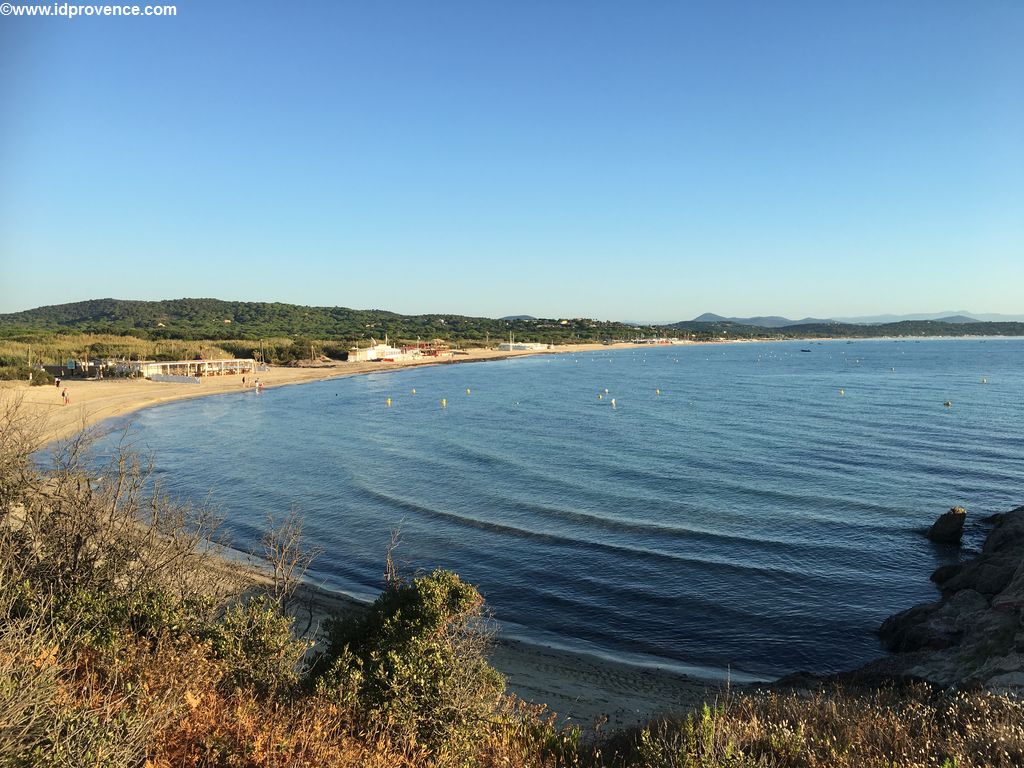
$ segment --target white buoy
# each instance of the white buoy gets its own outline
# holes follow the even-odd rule
[[[839,395],[841,396],[845,396],[845,390],[841,388],[840,390],[839,388]]]
[[[614,410],[616,407],[616,402],[614,398],[612,398],[611,401],[611,406]]]

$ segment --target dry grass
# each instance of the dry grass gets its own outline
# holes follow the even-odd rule
[[[605,745],[605,751],[615,755],[609,765],[653,768],[724,768],[734,766],[768,766],[775,768],[1018,768],[1024,764],[1024,703],[982,691],[941,691],[922,683],[908,685],[849,690],[832,687],[813,692],[759,692],[731,696],[724,705],[706,710],[681,721],[664,721]]]
[[[70,359],[91,359],[108,358],[137,360],[142,359],[193,359],[199,356],[209,359],[232,357],[218,342],[169,340],[151,341],[133,337],[101,334],[73,334],[47,336],[29,341],[6,339],[0,340],[0,365],[17,365],[28,364],[30,357],[33,364],[58,365]],[[251,348],[254,342],[239,342]]]

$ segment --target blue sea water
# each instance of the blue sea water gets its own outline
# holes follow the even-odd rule
[[[758,343],[616,349],[386,372],[263,391],[247,391],[154,407],[134,415],[129,442],[152,455],[166,490],[197,501],[214,500],[235,546],[255,549],[270,513],[280,518],[294,507],[304,516],[306,536],[323,550],[311,577],[360,595],[380,589],[385,551],[393,528],[402,530],[397,557],[407,568],[449,567],[479,586],[506,631],[524,638],[666,665],[686,665],[769,676],[800,670],[837,671],[867,661],[883,652],[873,631],[887,615],[937,595],[927,575],[958,554],[928,542],[921,534],[937,514],[958,503],[971,511],[966,545],[977,547],[984,532],[980,517],[1024,504],[1024,341],[1020,339]]]

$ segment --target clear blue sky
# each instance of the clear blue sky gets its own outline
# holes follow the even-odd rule
[[[153,299],[198,296],[495,316],[518,314],[674,321],[704,312],[830,316],[956,309],[1024,313],[1024,3],[1017,0],[802,2],[625,2],[564,1],[218,2],[179,0],[176,18],[33,19],[0,17],[0,312],[97,297]]]

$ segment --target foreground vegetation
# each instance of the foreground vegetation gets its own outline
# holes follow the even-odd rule
[[[0,766],[349,766],[426,768],[430,766],[729,768],[760,766],[1018,766],[1024,763],[1024,710],[1020,703],[985,693],[944,693],[925,686],[804,692],[732,693],[691,716],[616,735],[561,727],[546,713],[505,694],[502,678],[485,660],[490,627],[481,595],[449,571],[403,577],[388,563],[383,594],[367,611],[330,620],[316,649],[298,632],[293,615],[301,597],[297,582],[309,560],[295,518],[268,532],[262,553],[270,562],[266,578],[254,579],[223,563],[213,514],[166,498],[139,457],[121,453],[98,465],[81,436],[57,451],[45,472],[31,460],[39,444],[39,428],[11,400],[0,416]]]

